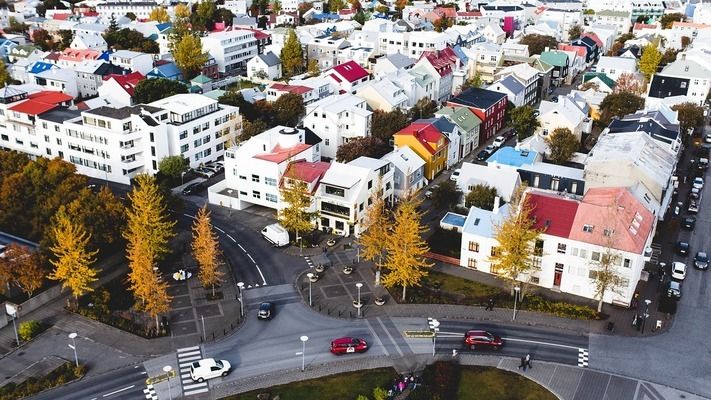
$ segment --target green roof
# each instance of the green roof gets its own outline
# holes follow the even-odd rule
[[[567,66],[568,60],[567,54],[561,51],[545,51],[540,54],[540,59],[546,63],[552,65],[552,66],[563,67]]]
[[[208,77],[203,74],[200,74],[192,79],[191,81],[192,83],[203,84],[207,83],[212,82],[212,79]]]
[[[220,100],[218,99],[226,93],[226,91],[225,90],[217,89],[202,94],[205,96],[214,100]]]
[[[553,66],[543,61],[539,58],[533,62],[532,66],[541,72],[546,73],[550,71],[553,67]]]
[[[481,120],[471,111],[466,107],[443,107],[435,113],[438,115],[448,116],[450,120],[454,123],[461,129],[466,132],[470,132],[471,131],[481,124]]]
[[[611,89],[615,87],[615,81],[613,80],[604,73],[598,72],[588,72],[584,74],[583,79],[583,83],[587,82],[596,78],[597,78],[601,81]]]

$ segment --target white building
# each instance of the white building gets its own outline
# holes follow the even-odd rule
[[[153,70],[153,55],[146,53],[124,50],[119,50],[110,54],[109,59],[110,63],[132,71],[139,72],[144,75]]]
[[[610,78],[616,82],[621,74],[637,74],[637,62],[636,58],[601,56],[596,66],[596,72],[605,73]]]
[[[366,101],[356,96],[348,94],[331,96],[306,106],[306,115],[303,121],[303,125],[311,130],[322,139],[321,155],[325,158],[334,159],[339,146],[353,139],[369,136],[371,128],[372,112],[368,110]]]
[[[42,86],[48,90],[60,91],[69,95],[74,98],[78,97],[79,93],[77,82],[77,72],[71,69],[53,68],[48,70],[40,72],[34,75],[34,83],[38,85]]]
[[[72,41],[69,47],[73,49],[86,49],[99,51],[103,51],[107,50],[107,44],[102,35],[98,33],[76,32]]]
[[[236,29],[236,30],[217,32],[201,37],[203,51],[207,52],[214,58],[218,65],[218,69],[220,73],[227,74],[237,72],[246,68],[247,62],[258,54],[258,44],[253,31]]]
[[[142,20],[146,20],[149,18],[151,11],[159,6],[158,2],[150,1],[121,1],[117,2],[105,2],[96,4],[96,12],[98,12],[101,18],[108,21],[112,16],[116,18],[122,17],[130,12],[136,15],[137,19]]]
[[[567,96],[559,96],[557,102],[547,101],[541,101],[538,109],[540,126],[537,130],[535,134],[545,137],[553,133],[556,128],[567,128],[580,140],[583,132],[587,125],[587,113],[581,109],[579,105]]]
[[[138,72],[133,72],[125,75],[111,75],[105,78],[97,89],[99,97],[106,99],[113,104],[120,106],[128,106],[135,105],[132,98],[138,83],[146,77]]]
[[[409,99],[404,90],[388,78],[384,77],[368,82],[368,84],[357,91],[356,95],[366,101],[371,109],[389,112],[396,109],[405,110],[408,108],[408,101]]]
[[[427,182],[424,171],[425,161],[420,157],[408,146],[403,146],[382,157],[382,159],[390,161],[394,169],[393,179],[394,189],[394,196],[398,198],[404,198],[408,195],[417,191],[426,186]]]
[[[270,51],[263,54],[259,54],[247,62],[247,76],[251,79],[263,79],[276,80],[282,78],[282,68],[281,59],[272,52]]]

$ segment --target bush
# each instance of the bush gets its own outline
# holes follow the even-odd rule
[[[376,387],[373,391],[373,399],[376,400],[386,400],[388,396],[387,395],[387,390],[381,387]]]
[[[24,341],[28,341],[32,339],[44,330],[41,322],[32,320],[31,321],[27,321],[20,323],[18,330],[19,337]]]
[[[559,317],[575,319],[585,319],[589,320],[594,319],[600,319],[600,316],[594,308],[584,305],[578,305],[569,303],[553,301],[548,300],[540,296],[534,295],[529,295],[524,298],[521,305],[522,309],[552,314]]]
[[[85,366],[75,367],[74,362],[66,362],[54,370],[43,377],[38,378],[34,377],[29,378],[24,382],[18,385],[13,383],[8,384],[0,388],[0,400],[11,400],[21,398],[28,397],[40,392],[63,384],[82,377],[86,372]]]

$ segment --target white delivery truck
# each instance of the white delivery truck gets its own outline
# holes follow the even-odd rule
[[[289,244],[289,235],[286,229],[279,224],[275,223],[267,226],[261,231],[262,236],[267,240],[277,247],[281,247],[285,246]]]

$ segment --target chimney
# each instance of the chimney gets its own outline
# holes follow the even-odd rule
[[[497,215],[499,211],[500,205],[500,197],[498,196],[496,196],[494,200],[494,204],[493,209],[492,211],[494,215]]]
[[[546,46],[544,51],[546,52],[550,51],[550,48],[547,46]]]

